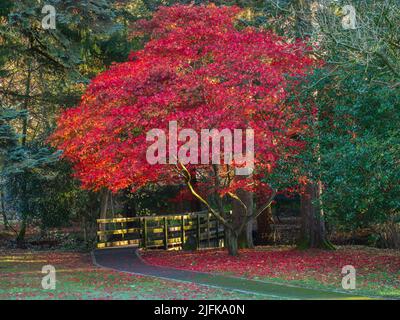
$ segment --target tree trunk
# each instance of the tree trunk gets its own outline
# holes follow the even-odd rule
[[[21,204],[22,205],[21,212],[22,221],[21,224],[20,229],[16,238],[17,246],[19,248],[25,248],[25,239],[26,231],[28,223],[28,219],[30,212],[30,202],[28,196],[28,178],[27,174],[23,173],[22,172],[20,177],[21,181],[21,193],[22,197]]]
[[[233,200],[233,209],[232,216],[233,222],[235,226],[240,226],[243,220],[245,219],[246,215],[253,215],[253,193],[240,189],[235,193],[239,198],[247,207],[247,211],[243,207],[237,200]],[[239,236],[238,241],[239,248],[254,248],[253,236],[252,234],[254,221],[252,220],[247,223],[247,224]]]
[[[301,197],[301,209],[302,223],[300,240],[298,246],[300,248],[310,248],[335,249],[326,237],[326,233],[323,209],[321,207],[321,188],[320,183],[310,183],[306,186],[305,193]]]
[[[7,217],[4,211],[2,211],[2,215],[3,219],[4,230],[7,230],[5,231],[9,230],[9,225]]]
[[[86,246],[88,246],[88,242],[87,229],[87,225],[85,216],[83,216],[82,219],[83,233],[83,237],[85,245]]]
[[[4,228],[4,230],[8,230],[9,228],[8,218],[7,218],[5,206],[4,201],[4,194],[2,191],[0,195],[1,199],[1,208],[3,220]]]
[[[272,206],[269,206],[264,212],[257,217],[257,241],[262,244],[266,244],[270,238],[272,232],[272,228],[271,224],[273,223],[272,212]]]
[[[246,248],[254,248],[253,230],[254,225],[254,221],[252,218],[247,224],[244,231],[246,235]]]
[[[190,200],[190,211],[193,212],[197,212],[202,210],[202,207],[200,201],[195,197],[194,196],[192,200]],[[198,182],[195,168],[191,168],[190,171],[189,171],[192,178],[192,185],[196,190],[198,186]]]
[[[21,175],[22,183],[21,187],[22,191],[22,224],[16,239],[17,247],[21,248],[25,248],[25,237],[29,212],[29,201],[27,193],[28,186],[27,185],[27,181],[28,177],[26,173]],[[28,112],[29,110],[29,99],[31,91],[32,62],[29,57],[28,64],[27,77],[25,85],[25,97],[23,105],[22,110]],[[25,147],[27,142],[28,124],[28,115],[26,114],[23,118],[22,123],[22,127],[21,146]],[[32,46],[32,41],[30,38],[30,49]]]
[[[228,249],[228,253],[232,256],[237,256],[238,254],[238,238],[235,232],[230,229],[226,228],[225,231],[225,238],[226,248]]]
[[[110,193],[109,190],[105,189],[104,189],[101,194],[101,202],[100,215],[100,219],[106,219],[107,217],[108,205],[109,201],[109,197]]]
[[[107,189],[103,189],[101,193],[101,200],[100,206],[101,204],[100,211],[100,219],[106,219],[107,217],[108,207],[110,191]],[[106,224],[102,223],[101,225],[100,223],[100,231],[105,231],[106,229]],[[102,242],[106,240],[106,238],[104,235],[100,235],[102,236],[99,236],[99,240]]]
[[[27,223],[25,215],[23,217],[22,224],[18,233],[16,240],[17,248],[22,248],[22,249],[26,247],[25,242],[25,238]]]
[[[122,192],[122,196],[124,200],[123,205],[123,212],[125,213],[126,217],[133,217],[137,216],[137,211],[136,198],[134,197],[130,197],[130,193],[128,189],[126,189]]]

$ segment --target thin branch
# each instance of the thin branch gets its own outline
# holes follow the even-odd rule
[[[254,219],[256,218],[265,210],[272,204],[272,202],[276,195],[277,191],[276,189],[273,189],[270,197],[266,204],[257,211],[251,218]]]
[[[227,194],[234,199],[239,202],[242,207],[243,207],[246,213],[248,210],[247,206],[245,204],[238,196],[231,192],[228,192]]]
[[[208,202],[195,191],[191,183],[191,177],[190,173],[184,165],[180,162],[179,163],[185,173],[184,177],[187,185],[194,196],[203,203],[214,216],[221,221],[224,226],[230,229],[232,229],[232,227],[217,211],[212,208]]]

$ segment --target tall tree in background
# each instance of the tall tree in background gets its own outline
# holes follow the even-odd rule
[[[344,3],[334,3],[321,7],[316,16],[320,37],[320,53],[330,57],[328,65],[313,83],[313,89],[317,92],[316,99],[321,117],[316,127],[320,133],[321,159],[319,170],[325,189],[322,195],[323,206],[332,222],[342,229],[349,230],[359,227],[372,226],[376,233],[387,246],[399,247],[398,237],[389,237],[399,231],[399,197],[396,197],[400,180],[398,167],[399,161],[399,129],[400,125],[399,110],[400,57],[399,34],[396,27],[400,21],[400,2],[390,0],[380,1],[363,0],[353,4],[355,19],[354,29],[343,28],[342,18],[350,13],[343,10]],[[382,234],[380,229],[381,223],[386,221]]]
[[[83,2],[69,1],[18,1],[2,1],[0,24],[0,78],[0,95],[3,109],[17,108],[22,115],[10,123],[18,136],[19,161],[25,156],[29,159],[43,156],[47,146],[45,140],[54,125],[54,118],[59,108],[71,106],[77,102],[82,91],[89,78],[104,69],[105,61],[109,63],[125,58],[130,49],[124,29],[124,19],[110,1]],[[2,171],[2,175],[8,178],[2,180],[2,193],[7,194],[17,202],[17,210],[21,219],[21,226],[17,239],[19,244],[23,243],[27,223],[33,212],[32,204],[36,202],[38,196],[43,199],[45,194],[35,194],[35,189],[28,187],[34,179],[38,188],[45,187],[42,183],[52,176],[33,169],[32,164],[42,165],[43,163],[33,162],[28,166],[19,165],[15,162],[16,171]],[[56,29],[42,29],[42,9],[45,4],[54,6],[56,10]],[[65,168],[61,162],[59,166],[52,166],[53,177],[62,176]],[[56,161],[50,149],[45,152]]]
[[[320,200],[310,202],[310,196],[303,200],[303,234],[309,234],[307,225],[312,226],[307,217],[314,216],[310,211],[316,203],[323,210],[325,218],[329,220],[333,226],[347,230],[363,226],[372,226],[387,219],[392,222],[398,219],[398,198],[392,192],[396,192],[399,179],[397,167],[399,159],[396,155],[399,122],[398,115],[398,90],[400,63],[397,26],[400,20],[400,4],[396,1],[387,0],[383,1],[365,0],[350,3],[354,8],[355,29],[343,27],[350,15],[347,1],[328,1],[272,0],[266,1],[264,9],[259,7],[259,23],[278,32],[293,32],[293,36],[308,37],[315,46],[314,54],[326,61],[325,65],[302,90],[304,98],[310,106],[318,108],[318,118],[308,126],[316,133],[305,138],[311,150],[318,150],[318,154],[309,153],[303,160],[306,175],[315,177],[321,184],[314,187],[308,186],[310,195],[321,193]]]
[[[271,10],[267,15],[269,16],[268,23],[280,32],[285,32],[289,37],[291,32],[293,39],[299,38],[309,42],[310,46],[315,46],[320,40],[320,31],[317,27],[317,21],[316,16],[321,4],[324,1],[307,1],[303,0],[275,1],[266,1],[267,7]],[[300,191],[301,197],[301,204],[300,208],[302,220],[301,223],[301,232],[299,243],[300,247],[333,248],[327,238],[325,223],[325,214],[322,201],[323,184],[321,180],[321,176],[319,170],[313,171],[310,166],[309,162],[304,168],[305,183]],[[319,140],[319,133],[315,128],[315,124],[318,123],[320,115],[317,108],[314,116],[309,123],[309,128],[313,128],[308,133],[307,137],[313,136],[316,142]],[[308,148],[312,154],[311,158],[317,168],[321,158],[321,151],[318,143],[313,144],[309,143]],[[265,9],[262,13],[266,13]],[[295,90],[292,94],[296,94]],[[300,165],[297,162],[296,166]]]
[[[302,217],[301,236],[299,243],[301,247],[334,249],[331,243],[327,240],[327,236],[325,222],[325,213],[323,208],[322,197],[323,187],[321,179],[321,175],[310,171],[306,173],[308,181],[303,188],[301,195],[301,206],[300,208]],[[320,36],[319,31],[316,27],[316,14],[322,1],[310,1],[298,0],[294,7],[297,13],[296,20],[296,30],[302,37],[309,36],[312,42],[318,42]],[[313,158],[317,167],[320,165],[321,153],[320,145],[318,142],[313,149]],[[314,117],[313,122],[318,122],[321,116],[318,112]],[[318,131],[313,131],[317,141],[321,140]]]

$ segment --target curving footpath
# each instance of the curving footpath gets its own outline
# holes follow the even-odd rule
[[[127,273],[164,279],[183,282],[189,282],[201,285],[220,288],[244,293],[261,295],[267,299],[307,299],[316,300],[327,299],[331,300],[368,299],[372,298],[332,291],[327,291],[300,287],[288,285],[283,285],[261,281],[247,279],[207,273],[181,270],[165,267],[161,267],[150,265],[145,262],[141,259],[137,248],[131,247],[119,248],[93,250],[92,255],[94,264],[100,267]]]

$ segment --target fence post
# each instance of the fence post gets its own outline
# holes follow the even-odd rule
[[[100,235],[96,233],[97,241],[98,242],[103,242],[103,237],[100,233]],[[102,229],[99,222],[97,221],[96,220],[97,226],[97,231],[102,231]]]
[[[163,218],[164,222],[164,247],[166,251],[168,248],[168,225],[167,218],[165,217]]]
[[[147,219],[145,218],[143,218],[143,247],[146,248],[147,246]]]
[[[226,228],[224,224],[223,229],[223,246],[221,247],[226,247],[225,241],[226,237]],[[232,214],[232,211],[229,212]]]
[[[184,230],[185,223],[184,218],[185,218],[183,214],[181,217],[181,245],[183,246],[185,242],[185,228]]]
[[[197,242],[197,249],[201,248],[200,247],[200,226],[201,220],[199,219],[201,219],[199,214],[197,214],[197,238],[196,236]]]

